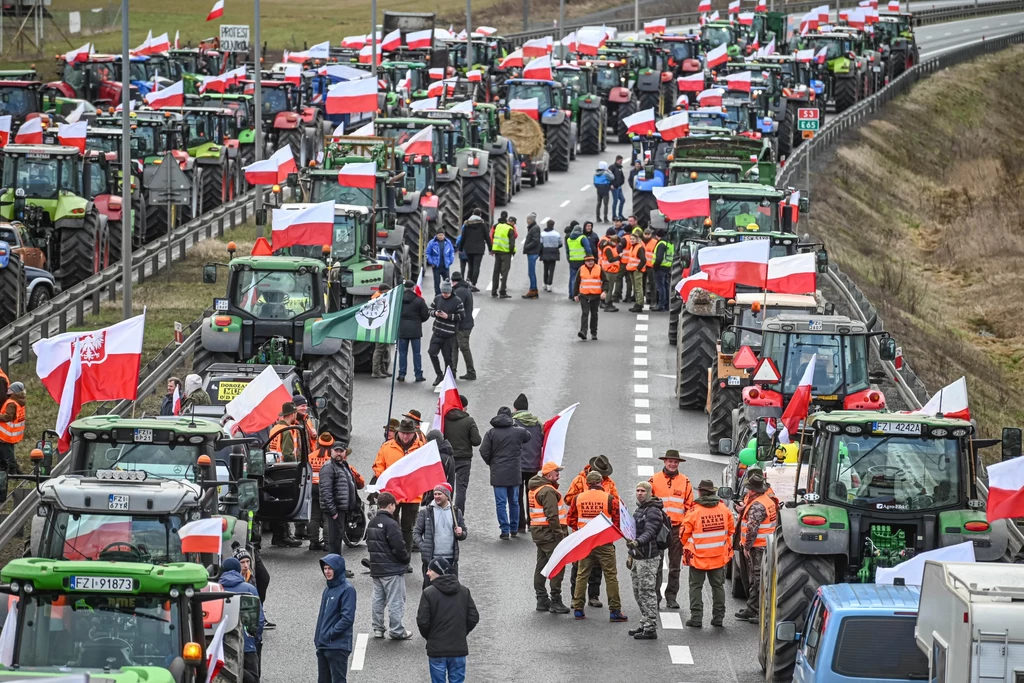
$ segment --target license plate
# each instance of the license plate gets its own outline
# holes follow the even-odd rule
[[[872,431],[876,433],[891,434],[896,434],[921,435],[921,423],[883,422],[873,422]]]
[[[126,577],[104,577],[82,576],[73,576],[69,577],[70,590],[89,591],[130,592],[133,590],[133,579]]]
[[[727,379],[727,386],[739,386],[741,382],[741,378],[738,376],[729,376]]]
[[[227,311],[229,307],[229,303],[228,299],[218,298],[214,300],[214,310],[221,312]]]
[[[146,428],[134,429],[134,441],[142,443],[153,443],[153,430]]]
[[[881,67],[879,66],[875,66],[874,65],[873,70],[876,73],[880,73],[881,71]]]
[[[108,501],[108,510],[129,511],[129,495],[110,494]]]
[[[769,240],[771,236],[765,235],[745,235],[741,237],[741,241],[750,241]]]
[[[238,396],[243,390],[247,386],[247,382],[227,382],[223,381],[219,383],[217,396],[218,400],[225,402],[231,400]]]
[[[808,330],[813,331],[819,331],[823,330],[823,321],[811,320],[808,324]]]

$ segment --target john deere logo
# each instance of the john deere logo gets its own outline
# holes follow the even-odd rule
[[[385,296],[381,296],[364,304],[356,314],[355,318],[358,324],[365,329],[374,330],[384,325],[389,315],[389,299]]]

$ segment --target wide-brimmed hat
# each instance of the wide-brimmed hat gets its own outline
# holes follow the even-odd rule
[[[613,468],[607,457],[604,455],[599,455],[592,458],[589,462],[591,468],[599,473],[604,477],[608,477],[613,473]]]
[[[753,470],[747,473],[744,483],[745,487],[752,491],[760,493],[766,492],[769,486],[761,470]]]
[[[386,429],[394,431],[398,429],[400,425],[400,421],[396,418],[391,418],[385,428]]]
[[[285,417],[297,413],[297,408],[293,402],[289,401],[284,403],[280,412],[279,417]]]
[[[407,413],[403,414],[402,418],[403,417],[413,421],[417,423],[417,424],[422,422],[422,415],[420,411],[414,409],[410,409]]]
[[[317,442],[319,446],[327,448],[332,447],[335,443],[335,439],[330,433],[324,432],[319,435]]]
[[[397,430],[398,433],[409,434],[417,434],[419,430],[411,419],[406,419],[401,421]]]
[[[663,456],[659,456],[659,459],[663,461],[670,459],[674,459],[680,462],[686,462],[686,459],[681,457],[678,450],[672,449],[668,449]]]
[[[717,488],[712,480],[701,480],[697,487],[698,491],[704,491],[713,493],[717,492]]]

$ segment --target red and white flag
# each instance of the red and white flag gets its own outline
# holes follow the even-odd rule
[[[766,56],[775,54],[776,49],[775,38],[773,37],[769,43],[763,48],[762,55]]]
[[[849,10],[847,13],[847,23],[850,27],[862,30],[866,24],[866,17],[864,12],[861,8]]]
[[[720,16],[718,10],[714,10],[711,14],[708,19],[708,21],[714,22],[720,20]]]
[[[439,97],[443,94],[450,98],[454,93],[454,90],[457,83],[457,78],[455,78],[432,82],[427,89],[427,95],[431,97]]]
[[[229,419],[228,424],[232,433],[239,432],[246,434],[254,434],[274,424],[279,418],[283,404],[292,401],[292,396],[272,366],[268,365],[265,369],[243,388],[241,392],[225,406],[225,414]]]
[[[711,0],[700,0],[698,7],[698,12],[702,13],[711,12]]]
[[[443,80],[445,76],[445,68],[441,67],[431,68],[428,71],[428,75],[431,80]]]
[[[130,50],[130,54],[135,55],[144,55],[148,54],[148,49],[153,40],[152,31],[150,30],[147,35],[147,37],[140,46],[132,50]]]
[[[411,49],[428,49],[431,47],[433,38],[433,31],[429,30],[423,30],[407,33],[406,36],[406,45]]]
[[[378,111],[378,80],[373,78],[365,78],[360,80],[337,83],[328,90],[326,108],[328,114],[359,114]]]
[[[747,92],[751,92],[752,78],[753,75],[751,71],[746,71],[738,73],[732,74],[725,77],[726,84],[729,91]]]
[[[602,513],[586,522],[581,529],[570,534],[561,540],[553,551],[549,560],[540,572],[547,578],[555,576],[571,563],[584,559],[597,547],[611,543],[624,537],[609,517]]]
[[[656,124],[656,130],[660,133],[663,140],[670,141],[686,136],[689,132],[688,112],[684,109],[658,121]]]
[[[553,39],[549,36],[525,41],[521,49],[524,57],[541,57],[550,53],[553,45]]]
[[[505,57],[502,60],[499,65],[499,69],[505,69],[517,67],[523,67],[524,63],[523,59],[524,55],[522,49],[517,49],[510,53]]]
[[[422,288],[423,282],[423,274],[426,268],[420,268],[417,280],[413,290],[417,297],[423,298],[423,292]]]
[[[183,553],[208,553],[219,554],[222,549],[222,538],[224,519],[218,517],[195,520],[184,525],[177,531],[181,542],[181,549]]]
[[[932,396],[926,404],[920,409],[912,412],[916,414],[931,416],[941,414],[948,418],[953,418],[967,420],[971,420],[966,382],[965,378],[961,377]]]
[[[320,246],[332,244],[335,201],[329,200],[299,210],[273,209],[272,220],[272,242],[274,250],[295,246]]]
[[[67,52],[64,56],[66,63],[71,64],[86,61],[91,53],[92,47],[92,43],[88,43],[78,49]]]
[[[1001,519],[1011,519],[1024,517],[1024,457],[1019,457],[987,466],[989,488],[986,509],[988,523]]]
[[[224,0],[217,0],[213,6],[206,19],[206,21],[210,21],[221,18],[224,12]]]
[[[755,56],[759,57],[761,56],[760,47],[759,36],[755,35],[753,40],[750,46],[752,51],[753,49]]]
[[[567,48],[569,52],[576,52],[576,32],[572,31],[561,39],[560,43]]]
[[[416,499],[426,491],[432,490],[436,485],[447,481],[436,441],[427,441],[424,445],[409,452],[383,471],[378,478],[376,485],[377,491],[384,491],[392,493],[400,503]]]
[[[677,284],[675,288],[681,299],[685,303],[693,290],[698,288],[718,295],[724,298],[730,298],[735,296],[735,283],[730,281],[714,281],[710,279],[708,273],[702,271],[684,278]]]
[[[168,51],[170,48],[169,34],[166,32],[151,40],[147,50],[146,54],[156,54]]]
[[[130,542],[132,538],[132,528],[131,519],[123,516],[90,514],[81,516],[76,524],[68,526],[62,550],[62,560],[96,560],[102,551],[115,542]]]
[[[889,0],[887,7],[888,11],[893,12],[900,12],[900,4],[899,0]]]
[[[161,90],[149,93],[145,97],[146,103],[154,109],[158,109],[166,107],[181,107],[184,103],[184,85],[182,80]]]
[[[180,384],[176,383],[174,391],[172,395],[172,415],[179,415],[181,412],[181,389]]]
[[[639,135],[649,135],[655,132],[655,113],[653,108],[649,108],[635,113],[622,119],[622,123],[627,127],[627,133],[633,133]]]
[[[0,118],[0,148],[6,147],[10,140],[11,127],[12,123],[12,115],[2,115]]]
[[[788,443],[791,436],[798,431],[800,423],[807,417],[811,399],[817,354],[814,354],[808,362],[798,386],[794,392],[780,419],[784,429],[780,437],[781,442]]]
[[[544,56],[534,59],[527,64],[523,70],[522,77],[528,79],[553,80],[551,60],[550,56],[544,54]]]
[[[302,66],[298,64],[289,64],[285,66],[283,81],[291,83],[297,86],[301,84],[302,70]]]
[[[341,47],[355,49],[362,48],[366,43],[366,36],[362,35],[346,36],[341,42]]]
[[[790,209],[791,213],[791,221],[794,225],[799,222],[799,211],[800,191],[796,190],[790,195],[787,201],[787,205]]]
[[[710,247],[706,247],[697,252],[701,271],[708,273],[709,279],[762,288],[766,280],[770,249],[770,240],[755,240]]]
[[[821,48],[816,54],[814,58],[815,62],[819,64],[824,64],[827,58],[828,46]]]
[[[386,35],[380,45],[382,51],[393,51],[401,47],[401,33],[400,29],[396,29]]]
[[[432,155],[432,151],[434,130],[434,126],[427,126],[408,139],[405,143],[400,146],[400,150],[403,155],[423,155],[428,156]]]
[[[722,101],[725,91],[723,88],[710,88],[699,93],[696,99],[699,106],[704,107],[719,107],[722,105]]]
[[[75,147],[79,149],[80,153],[84,153],[86,146],[87,129],[88,125],[86,121],[80,121],[72,124],[60,123],[58,129],[58,141],[60,145]]]
[[[804,49],[798,50],[795,54],[795,61],[801,63],[805,63],[810,62],[814,60],[814,49]]]
[[[872,32],[873,30],[872,25],[878,23],[880,19],[877,8],[869,8],[864,10],[866,25],[867,25],[865,30]]]
[[[741,26],[752,26],[754,17],[754,12],[742,12],[738,14],[738,21]],[[755,43],[758,42],[758,37],[759,36],[755,35]]]
[[[731,0],[728,4],[728,14],[735,14],[739,13],[740,9],[740,0]]]
[[[510,111],[522,113],[535,120],[539,120],[539,100],[535,97],[522,99],[518,98],[513,98],[508,102]]]
[[[413,101],[410,105],[411,111],[425,111],[439,108],[439,99],[436,95],[419,100]]]
[[[448,413],[454,409],[463,409],[463,405],[461,399],[455,380],[454,374],[449,366],[447,366],[442,382],[439,386],[439,394],[436,408],[432,423],[432,429],[436,429],[443,432],[444,428],[444,421]]]
[[[653,188],[653,192],[658,204],[658,208],[668,220],[675,220],[698,217],[710,216],[709,185],[708,181],[694,183]],[[703,257],[700,261],[703,265]]]
[[[175,37],[173,45],[174,49],[179,49],[180,47],[180,32],[181,31],[177,30],[176,31]]]
[[[708,68],[712,68],[721,64],[728,62],[729,58],[727,44],[723,44],[718,47],[713,49],[706,54],[706,65]]]
[[[40,340],[32,346],[37,357],[36,372],[47,391],[60,406],[56,422],[56,430],[60,437],[60,451],[65,452],[70,444],[69,424],[77,417],[83,404],[95,401],[134,400],[137,396],[145,317],[145,313],[108,327],[90,332],[71,332]]]
[[[374,47],[368,44],[361,48],[358,54],[358,62],[362,64],[369,64],[373,61]],[[378,45],[376,51],[376,62],[379,66],[383,60],[383,54]]]
[[[677,78],[677,88],[679,92],[702,92],[705,88],[705,77],[703,72],[698,72],[688,76],[682,76]]]
[[[42,119],[38,117],[26,119],[16,133],[14,142],[17,144],[43,144],[43,136]]]
[[[375,160],[370,162],[354,163],[347,163],[339,170],[338,181],[340,186],[373,190],[376,185],[376,174],[377,170]]]
[[[647,34],[664,34],[667,27],[667,18],[662,18],[647,22],[644,23],[644,32]]]
[[[553,462],[561,466],[564,456],[568,428],[572,417],[579,403],[574,403],[545,422],[543,428],[544,437],[542,447],[542,463]]]
[[[203,76],[203,79],[198,88],[200,93],[224,93],[228,85],[228,78],[227,74],[213,76]]]
[[[828,4],[817,7],[814,11],[818,16],[819,23],[828,23],[830,18],[830,8]]]
[[[596,56],[599,49],[603,46],[607,39],[607,31],[593,27],[586,27],[576,31],[576,50],[579,54]]]
[[[225,663],[224,638],[228,619],[222,619],[215,632],[207,651],[207,673],[205,683],[211,683],[216,678],[223,668]]]
[[[819,20],[818,15],[814,10],[805,14],[801,19],[799,26],[800,35],[805,35],[810,31],[818,28]]]
[[[290,146],[284,146],[276,152],[268,159],[251,164],[243,169],[247,183],[255,185],[271,185],[281,182],[286,179],[289,174],[298,171]]]
[[[768,6],[766,0],[756,0],[755,12],[768,12]]]
[[[475,33],[478,33],[485,36],[489,36],[493,35],[497,33],[497,29],[493,27],[489,26],[481,26],[476,29]]]
[[[481,82],[483,74],[481,70],[476,69],[467,71],[466,75],[467,79],[471,82]]]
[[[794,294],[804,294],[816,292],[816,258],[814,253],[807,252],[793,255],[773,258],[769,260],[767,268],[767,279],[765,289],[772,292]]]

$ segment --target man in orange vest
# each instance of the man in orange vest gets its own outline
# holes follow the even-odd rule
[[[616,312],[620,310],[613,305],[621,297],[622,275],[622,266],[618,248],[619,240],[614,228],[609,228],[605,238],[599,245],[599,262],[603,275],[605,300],[603,309],[608,312]]]
[[[588,489],[587,480],[588,475],[595,472],[602,476],[602,489],[618,501],[619,496],[616,485],[611,478],[614,469],[606,455],[599,455],[591,458],[589,462],[571,482],[564,496],[564,501],[567,507],[571,510],[577,497]],[[600,566],[594,565],[591,570],[588,578],[589,594],[588,606],[598,608],[604,607],[600,600],[601,576]],[[580,562],[573,562],[570,577],[570,584],[575,586],[579,572]]]
[[[669,575],[664,597],[668,608],[679,609],[676,599],[679,589],[680,566],[682,555],[680,532],[685,515],[693,505],[693,497],[692,484],[686,476],[679,472],[679,463],[685,461],[677,450],[671,449],[659,458],[664,462],[663,470],[657,473],[649,479],[654,495],[663,501],[664,511],[672,522],[672,532],[669,536],[668,561]],[[660,588],[662,580],[662,569],[659,565],[657,581],[659,596],[659,604],[661,599]]]
[[[574,617],[578,620],[585,618],[584,601],[592,568],[597,564],[604,575],[608,594],[609,611],[609,622],[624,622],[629,620],[621,611],[621,602],[617,577],[615,548],[613,542],[596,547],[581,561],[573,592],[573,603]],[[618,527],[620,522],[617,499],[602,488],[603,477],[600,473],[593,471],[586,476],[588,489],[575,498],[568,513],[569,526],[579,529],[592,519],[603,513]]]
[[[528,506],[531,537],[536,546],[537,552],[534,579],[534,584],[537,600],[536,610],[562,614],[569,613],[569,608],[562,602],[562,586],[564,575],[564,569],[550,579],[550,597],[548,596],[546,580],[541,572],[560,541],[568,534],[567,519],[568,509],[557,489],[560,472],[564,469],[553,462],[546,462],[540,472],[529,481]]]
[[[759,623],[760,591],[760,568],[768,537],[774,535],[778,518],[778,509],[772,497],[768,493],[769,487],[762,470],[753,470],[746,475],[746,487],[760,495],[746,506],[741,517],[740,544],[746,562],[748,582],[747,591],[748,597],[746,607],[735,614],[736,618],[753,623]]]
[[[15,381],[6,387],[8,394],[0,409],[0,466],[6,468],[7,472],[16,474],[20,473],[15,454],[15,446],[22,441],[24,436],[26,417],[26,402],[25,389],[23,383]]]
[[[372,467],[374,474],[378,477],[389,467],[405,456],[425,443],[425,439],[420,431],[411,419],[403,419],[394,438],[385,442],[380,448]],[[423,496],[418,495],[414,498],[398,500],[395,517],[399,517],[406,548],[412,549],[413,528],[420,504]]]
[[[602,295],[602,269],[596,265],[595,255],[587,254],[584,259],[584,263],[576,272],[576,278],[573,284],[574,300],[580,303],[582,311],[581,316],[581,326],[577,336],[583,341],[587,341],[588,318],[590,330],[591,339],[597,340],[598,316]]]
[[[642,239],[647,268],[643,275],[643,279],[645,295],[647,301],[652,303],[653,308],[657,303],[657,299],[654,286],[654,267],[656,262],[654,258],[658,242],[653,230],[649,227],[644,230]]]
[[[279,462],[296,462],[296,445],[295,438],[296,432],[288,428],[298,424],[298,412],[294,402],[289,401],[284,403],[277,422],[271,428],[269,436],[269,450],[281,455]]]
[[[702,590],[706,578],[711,587],[713,604],[711,625],[717,627],[722,627],[726,608],[724,587],[726,570],[732,556],[732,538],[735,531],[735,523],[732,513],[717,495],[717,490],[712,480],[702,480],[697,487],[699,497],[695,499],[693,507],[685,514],[681,534],[681,542],[683,549],[683,561],[689,568],[690,617],[686,626],[702,628],[703,607]]]
[[[324,464],[328,462],[331,456],[331,448],[335,442],[331,434],[324,432],[317,439],[316,448],[312,450],[308,458],[312,472],[312,503],[310,519],[306,530],[310,538],[309,550],[322,550],[326,549],[325,539],[321,541],[321,530],[324,521],[320,501],[320,472]]]
[[[647,268],[646,253],[642,241],[636,235],[626,235],[626,245],[623,249],[625,256],[626,277],[631,280],[635,304],[628,310],[632,312],[642,312],[644,304],[644,294],[643,275]]]

